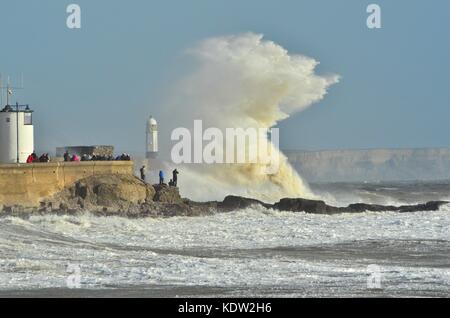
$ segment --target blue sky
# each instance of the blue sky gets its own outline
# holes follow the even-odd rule
[[[442,0],[426,1],[422,0],[372,1],[353,0],[285,1],[238,0],[217,1],[77,0],[71,2],[49,0],[31,1],[19,0],[11,1],[1,0],[0,5],[0,27],[2,35],[0,47],[0,72],[11,75],[13,82],[19,82],[19,73],[24,72],[26,90],[17,93],[15,100],[33,105],[37,150],[53,150],[57,146],[71,144],[114,144],[118,150],[136,153],[144,150],[146,117],[150,114],[157,116],[168,89],[187,65],[183,64],[183,51],[207,37],[248,32],[261,33],[293,54],[303,54],[321,61],[317,73],[336,73],[343,77],[339,83],[333,86],[324,100],[305,111],[294,115],[280,124],[281,147],[293,149],[319,149],[401,147],[450,147],[450,2]],[[80,4],[82,11],[82,29],[72,31],[66,27],[66,6],[71,3]],[[382,29],[372,31],[366,27],[366,6],[371,3],[380,4],[382,11]]]

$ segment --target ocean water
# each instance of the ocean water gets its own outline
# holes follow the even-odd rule
[[[256,207],[234,212],[204,217],[189,217],[129,219],[118,217],[95,217],[88,213],[75,216],[34,216],[27,219],[12,217],[0,217],[0,296],[117,296],[220,297],[224,296],[339,297],[359,296],[368,297],[401,297],[414,296],[450,297],[450,204],[435,212],[399,213],[394,212],[328,215],[280,212]],[[434,183],[360,184],[327,184],[313,185],[313,189],[329,202],[344,205],[350,202],[396,203],[400,204],[450,198],[450,182]]]

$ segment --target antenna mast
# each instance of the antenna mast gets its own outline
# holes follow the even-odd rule
[[[21,86],[11,86],[10,79],[9,75],[8,77],[7,75],[7,82],[6,86],[3,86],[3,83],[1,73],[0,74],[0,94],[1,98],[0,102],[2,107],[3,105],[3,90],[6,90],[6,105],[10,105],[10,95],[14,94],[13,93],[13,88],[14,90],[18,89],[22,89],[24,88],[23,83],[23,72],[21,75]]]

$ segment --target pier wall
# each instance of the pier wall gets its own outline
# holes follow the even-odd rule
[[[86,162],[60,162],[25,164],[0,164],[0,204],[5,206],[9,205],[38,206],[41,200],[51,196],[66,187],[83,178],[94,175],[111,174],[134,174],[134,165],[132,161],[88,161]]]

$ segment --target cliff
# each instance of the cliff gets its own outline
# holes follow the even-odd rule
[[[334,182],[357,181],[389,181],[424,180],[437,180],[450,179],[450,149],[442,148],[437,148],[433,149],[391,149],[316,151],[295,151],[291,150],[283,151],[287,156],[289,161],[298,172],[309,182]]]

